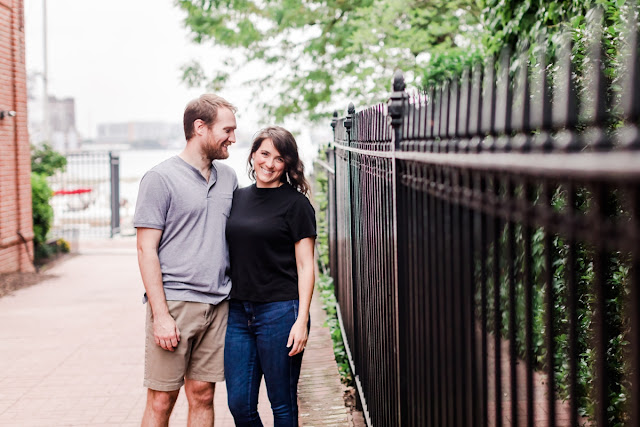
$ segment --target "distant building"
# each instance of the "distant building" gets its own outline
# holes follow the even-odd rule
[[[96,143],[101,144],[127,144],[134,148],[171,148],[183,145],[184,137],[182,125],[173,123],[161,122],[127,122],[123,123],[107,123],[99,124],[97,134]]]
[[[53,96],[48,96],[48,117],[49,135],[44,135],[43,110],[41,90],[38,88],[37,75],[30,75],[28,91],[29,131],[31,139],[31,143],[36,144],[47,142],[57,151],[64,153],[79,149],[79,144],[80,138],[76,126],[75,99],[70,97],[60,98]]]
[[[27,120],[27,96],[25,58],[25,41],[23,7],[23,0],[0,0],[0,56],[0,132],[0,273],[34,271],[31,260],[33,255],[33,234],[30,175],[30,150]]]
[[[79,149],[79,138],[75,123],[75,99],[70,97],[59,99],[53,96],[49,96],[49,105],[48,103],[49,119],[50,143],[55,150],[63,153]]]

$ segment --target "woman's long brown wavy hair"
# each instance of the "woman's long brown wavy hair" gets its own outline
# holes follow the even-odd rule
[[[250,178],[255,181],[256,177],[252,162],[252,156],[259,148],[265,139],[271,139],[275,148],[283,158],[285,163],[285,167],[284,172],[280,178],[282,182],[287,182],[300,192],[306,195],[310,192],[310,187],[304,175],[304,166],[299,157],[297,144],[292,134],[284,128],[277,126],[269,126],[259,131],[254,138],[248,160],[248,170]]]

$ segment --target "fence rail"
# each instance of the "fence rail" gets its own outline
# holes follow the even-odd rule
[[[579,99],[570,51],[560,51],[554,76],[548,76],[544,60],[509,74],[511,56],[503,54],[497,67],[491,61],[442,86],[409,97],[401,73],[396,74],[390,102],[356,112],[352,104],[345,118],[333,117],[334,141],[328,150],[329,204],[327,209],[331,269],[350,359],[370,426],[584,425],[640,425],[640,140],[638,129],[640,110],[640,67],[636,27],[630,33],[631,53],[624,61],[626,72],[619,109],[608,100],[615,99],[601,70],[598,41],[589,58],[596,65],[584,76],[588,86]]]

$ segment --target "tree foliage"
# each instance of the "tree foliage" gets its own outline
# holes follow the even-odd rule
[[[513,52],[528,52],[528,61],[535,64],[544,50],[548,58],[556,57],[560,46],[568,39],[572,42],[571,55],[575,70],[574,77],[582,97],[586,100],[591,96],[588,79],[593,73],[589,50],[594,43],[602,43],[602,59],[604,75],[607,82],[607,104],[609,108],[609,128],[613,129],[622,123],[613,107],[620,94],[621,79],[624,74],[624,64],[621,60],[630,47],[627,43],[629,20],[637,20],[638,16],[633,7],[640,4],[640,0],[528,0],[520,2],[499,0],[479,0],[479,4],[482,8],[482,26],[484,30],[482,45],[486,55],[495,55],[504,48],[508,48]],[[520,67],[523,57],[519,57],[512,64],[513,69]],[[552,77],[555,69],[549,69]]]
[[[33,173],[45,176],[52,176],[56,171],[65,169],[68,160],[63,155],[52,149],[52,147],[46,143],[41,146],[31,145],[31,169]]]
[[[599,8],[603,13],[602,22],[606,30],[604,36],[607,46],[606,53],[613,54],[615,44],[620,38],[624,28],[624,24],[630,3],[626,0],[528,0],[522,1],[488,0],[478,0],[482,9],[482,22],[485,33],[483,37],[483,43],[488,54],[494,54],[507,45],[516,50],[521,50],[526,46],[533,47],[540,38],[551,39],[554,35],[564,31],[570,31],[578,44],[587,36],[589,29],[588,25],[589,15]]]
[[[261,103],[270,118],[280,121],[291,114],[312,119],[324,117],[340,102],[352,101],[361,106],[385,99],[389,92],[391,77],[396,69],[402,69],[409,82],[418,83],[431,56],[467,50],[475,39],[469,35],[476,30],[480,11],[475,0],[224,0],[177,0],[177,4],[187,12],[185,23],[196,43],[209,43],[230,48],[239,54],[220,61],[216,70],[205,70],[200,62],[194,62],[184,67],[184,81],[193,86],[208,84],[209,89],[218,90],[227,83],[232,72],[243,66],[259,66],[264,74],[254,83],[258,93],[270,87],[276,92]]]

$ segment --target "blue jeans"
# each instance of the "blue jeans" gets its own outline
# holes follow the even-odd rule
[[[288,354],[291,349],[286,347],[291,328],[298,316],[299,302],[295,300],[267,303],[258,303],[231,300],[230,304],[227,330],[225,342],[224,363],[229,408],[234,418],[236,426],[263,426],[257,410],[260,383],[263,375],[274,418],[274,427],[298,427],[297,387],[303,354],[299,353],[291,358]]]

